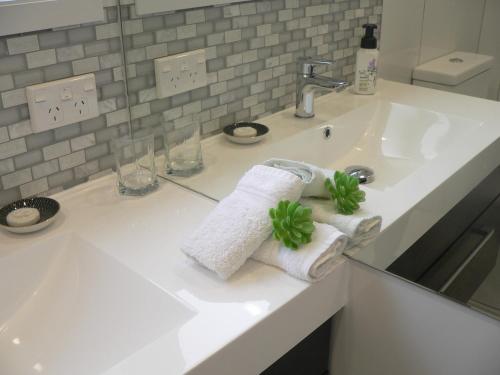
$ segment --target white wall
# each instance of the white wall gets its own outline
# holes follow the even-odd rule
[[[415,285],[351,260],[351,270],[348,305],[336,317],[333,332],[332,375],[500,375],[500,322],[489,318],[466,307],[455,303]]]
[[[390,80],[407,83],[411,83],[411,77],[413,68],[418,64],[420,52],[421,37],[424,8],[424,0],[384,0],[381,31],[379,73],[381,77]]]
[[[487,1],[490,7],[491,29],[490,35],[484,43],[489,46],[483,50],[498,49],[500,44],[494,43],[496,36],[493,31],[496,26],[495,22],[500,14],[499,6],[500,0],[389,0],[385,0],[383,8],[381,43],[380,48],[380,76],[386,79],[410,83],[412,71],[415,66],[457,50],[472,52],[477,52],[480,38],[484,5]]]
[[[423,63],[457,50],[468,52],[476,52],[478,44],[481,27],[484,5],[485,0],[425,0],[425,6],[420,58],[419,63]]]

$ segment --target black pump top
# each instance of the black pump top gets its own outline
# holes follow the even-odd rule
[[[373,24],[365,24],[364,23],[363,28],[365,28],[365,35],[362,37],[361,42],[361,48],[368,49],[376,49],[377,47],[377,40],[374,36],[374,30],[378,28],[377,25]]]

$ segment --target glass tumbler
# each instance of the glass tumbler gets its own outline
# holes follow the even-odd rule
[[[158,186],[154,157],[154,134],[138,137],[124,136],[112,141],[112,147],[116,163],[117,180],[119,192],[124,195],[141,196],[155,190]]]
[[[188,177],[202,170],[203,166],[201,143],[200,124],[195,120],[180,128],[165,132],[164,136],[165,158],[165,173],[170,175]]]

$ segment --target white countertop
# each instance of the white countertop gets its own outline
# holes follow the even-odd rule
[[[30,246],[67,233],[76,234],[175,297],[192,312],[184,322],[103,373],[107,375],[124,374],[236,374],[256,374],[266,368],[346,304],[347,278],[347,264],[345,260],[339,263],[336,270],[322,282],[312,285],[293,278],[278,269],[250,260],[228,281],[221,281],[215,274],[200,267],[179,251],[179,244],[214,206],[214,202],[167,182],[162,183],[158,191],[141,198],[122,197],[117,193],[114,176],[108,176],[55,195],[62,208],[60,216],[52,226],[38,233],[27,235],[15,235],[0,231],[0,259]],[[34,363],[36,358],[25,358]]]

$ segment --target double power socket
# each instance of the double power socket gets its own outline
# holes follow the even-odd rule
[[[36,133],[75,123],[99,116],[96,83],[94,74],[84,74],[86,75],[77,76],[27,87],[26,92],[28,103],[32,130]]]
[[[155,60],[156,89],[158,98],[163,98],[168,97],[202,87],[207,86],[206,59],[206,54],[204,49],[197,50],[160,58]]]

